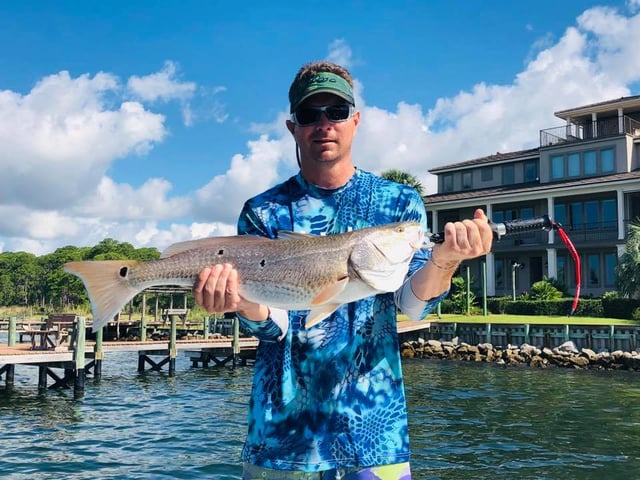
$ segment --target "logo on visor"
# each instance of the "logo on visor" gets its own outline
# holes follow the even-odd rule
[[[317,83],[323,83],[327,82],[336,83],[336,79],[328,76],[324,76],[318,75],[310,79],[309,84],[310,85]]]

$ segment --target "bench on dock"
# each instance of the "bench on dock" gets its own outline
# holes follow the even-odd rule
[[[166,323],[172,319],[170,318],[174,316],[184,324],[186,324],[187,318],[191,309],[185,308],[167,308],[161,310],[161,318],[163,323]]]
[[[20,338],[20,342],[23,342],[25,336],[29,337],[32,350],[39,350],[56,349],[69,340],[69,338],[74,328],[76,316],[75,314],[50,314],[44,323],[42,323],[39,329],[27,328],[23,328],[17,332]]]
[[[73,330],[75,324],[76,314],[64,314],[49,314],[46,320],[46,328],[49,330],[69,331]]]

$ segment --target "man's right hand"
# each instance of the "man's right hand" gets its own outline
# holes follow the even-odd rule
[[[230,264],[217,264],[211,267],[206,267],[200,272],[194,285],[193,292],[196,304],[202,307],[209,313],[237,312],[247,319],[257,321],[266,320],[269,315],[268,307],[243,299],[239,293],[238,271]]]

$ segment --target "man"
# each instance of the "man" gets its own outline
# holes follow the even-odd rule
[[[479,209],[471,219],[445,225],[445,242],[414,254],[407,280],[397,292],[373,296],[340,307],[333,315],[307,330],[304,326],[306,311],[283,311],[245,301],[238,293],[239,275],[229,264],[203,269],[194,288],[195,301],[209,312],[236,311],[245,330],[260,339],[250,404],[248,437],[243,451],[244,479],[410,479],[408,426],[396,324],[397,307],[412,318],[424,318],[448,292],[452,276],[461,261],[486,254],[491,249],[492,233],[485,214]],[[301,68],[292,83],[289,93],[291,118],[286,125],[295,139],[300,170],[299,174],[246,202],[239,219],[238,232],[275,238],[280,229],[315,234],[334,234],[370,226],[408,220],[421,222],[426,231],[426,215],[422,199],[414,189],[381,178],[355,167],[351,157],[352,144],[361,116],[355,108],[352,78],[346,69],[328,62],[314,62]]]

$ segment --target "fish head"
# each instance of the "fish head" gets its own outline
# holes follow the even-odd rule
[[[406,276],[410,262],[415,252],[422,247],[424,239],[424,232],[419,222],[403,222],[366,229],[365,233],[355,241],[349,260],[350,270],[356,278],[363,281],[379,292],[389,292],[397,290],[402,284]]]

